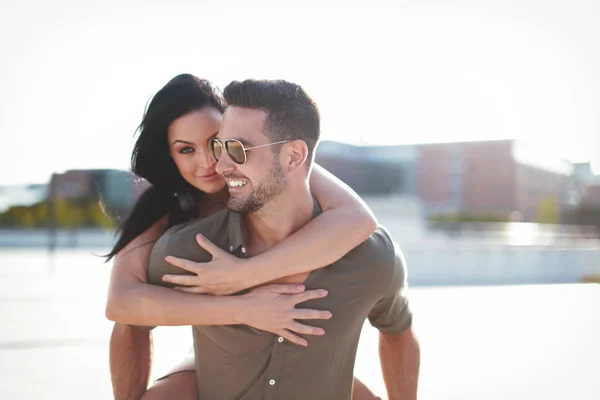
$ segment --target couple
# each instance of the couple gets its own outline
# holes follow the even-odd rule
[[[407,303],[404,260],[385,230],[376,228],[370,212],[355,194],[325,171],[312,164],[320,133],[319,109],[300,86],[284,81],[255,81],[233,82],[223,91],[227,109],[211,84],[190,75],[179,75],[156,94],[146,110],[132,157],[132,171],[152,183],[121,227],[119,239],[108,257],[114,260],[106,311],[107,317],[116,322],[111,339],[111,375],[116,399],[284,399],[372,399],[376,397],[352,375],[360,331],[366,318],[380,330],[380,359],[389,399],[416,399],[420,349],[411,328],[412,317]],[[195,355],[147,389],[151,363],[151,332],[143,326],[193,325]]]

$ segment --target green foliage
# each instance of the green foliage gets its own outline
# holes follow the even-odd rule
[[[14,208],[14,219],[17,224],[22,227],[27,229],[35,227],[35,218],[34,211],[28,207],[19,206]]]
[[[560,213],[559,209],[558,202],[555,196],[546,196],[538,202],[536,215],[535,222],[543,224],[558,224],[560,221]]]
[[[52,214],[54,215],[57,228],[67,229],[88,228],[96,228],[111,229],[115,228],[115,224],[110,218],[106,216],[96,200],[92,198],[69,199],[63,198],[55,199],[53,207],[54,213],[51,212],[52,204],[48,200],[29,206],[15,206],[0,214],[0,228],[18,228],[22,229],[37,228],[44,228],[52,225]]]
[[[87,207],[87,211],[89,219],[91,225],[97,227],[101,227],[105,229],[110,229],[115,228],[115,224],[112,219],[107,216],[98,202],[92,202],[94,203],[89,203]]]
[[[445,223],[452,222],[510,222],[510,216],[501,214],[489,213],[441,213],[439,214],[433,214],[428,217],[430,222],[441,222]]]

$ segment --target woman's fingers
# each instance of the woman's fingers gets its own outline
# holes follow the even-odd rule
[[[256,290],[268,290],[273,293],[286,294],[295,294],[303,292],[305,290],[305,286],[301,284],[273,284],[257,288]]]
[[[190,272],[197,273],[199,270],[199,263],[184,259],[172,256],[167,256],[165,259],[168,263],[172,265],[188,271]]]
[[[163,281],[174,284],[184,286],[194,286],[198,285],[198,277],[193,275],[164,275],[162,279]]]
[[[195,294],[205,294],[209,292],[207,290],[200,286],[194,286],[190,287],[182,286],[178,286],[173,288],[174,289],[183,292]]]
[[[311,290],[307,290],[290,297],[293,299],[294,304],[299,304],[310,300],[322,298],[327,296],[328,292],[324,289],[315,289]]]
[[[308,320],[319,319],[326,320],[332,318],[332,312],[324,310],[302,309],[295,309],[293,318],[296,320]]]
[[[296,333],[310,335],[315,335],[320,336],[325,334],[325,330],[321,328],[303,324],[299,322],[295,321],[294,322],[293,321],[288,329]]]
[[[197,234],[196,239],[197,243],[205,250],[210,253],[213,257],[217,258],[223,256],[227,256],[234,257],[220,248],[205,237],[201,234]]]
[[[294,334],[287,330],[282,330],[275,333],[279,335],[279,336],[292,343],[302,346],[306,347],[308,345],[308,341],[305,339],[301,337]]]

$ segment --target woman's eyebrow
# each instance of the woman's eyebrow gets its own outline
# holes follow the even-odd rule
[[[194,145],[194,143],[182,140],[176,139],[178,140],[173,141],[173,143],[171,144],[182,143],[189,145]]]

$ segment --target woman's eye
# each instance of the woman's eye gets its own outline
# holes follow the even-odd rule
[[[179,150],[180,155],[181,154],[188,154],[194,152],[194,148],[190,147],[185,147]]]

